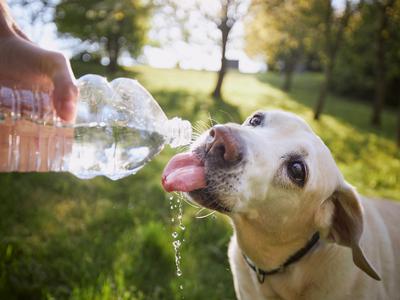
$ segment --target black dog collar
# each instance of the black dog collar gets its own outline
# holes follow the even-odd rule
[[[242,252],[244,258],[246,262],[252,270],[256,273],[259,283],[262,284],[267,276],[282,272],[286,267],[298,261],[308,253],[319,240],[320,238],[319,232],[316,232],[307,243],[305,246],[292,255],[279,267],[269,271],[258,268],[246,255]]]

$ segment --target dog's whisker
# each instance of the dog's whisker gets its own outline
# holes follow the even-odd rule
[[[202,208],[201,207],[197,205],[189,199],[182,193],[181,192],[179,193],[178,194],[179,199],[183,200],[186,203],[192,207],[198,209]]]
[[[192,133],[192,137],[198,137],[202,134],[199,132],[193,131],[195,132]]]
[[[214,210],[211,211],[208,213],[204,215],[198,216],[195,217],[198,219],[203,219],[208,217],[214,214],[216,211],[212,211]]]
[[[195,213],[196,217],[203,211],[207,208],[204,207],[200,207],[200,209]]]
[[[207,122],[202,121],[198,121],[193,127],[195,132],[199,133],[200,134],[205,131],[209,129],[210,128],[209,124],[205,123]]]
[[[200,214],[204,211],[208,211],[208,209],[204,207],[201,208],[201,209],[196,212],[195,217],[195,218],[200,219],[206,218],[207,217],[213,214],[214,212],[215,214],[215,211],[211,211],[206,213],[207,214],[201,215]]]
[[[196,122],[193,126],[196,130],[200,130],[203,129],[206,124],[204,121],[200,120]]]
[[[232,114],[224,110],[219,109],[221,110],[218,110],[222,113],[223,113],[228,116],[228,117],[230,121],[231,122],[235,122],[235,121],[232,115],[230,115]]]
[[[193,142],[198,139],[201,135],[202,134],[197,133],[193,133],[192,136],[192,142]]]
[[[182,152],[186,152],[190,149],[190,145],[193,141],[191,141],[190,144],[187,145],[178,146],[176,149],[178,153]]]
[[[208,116],[208,120],[210,124],[209,128],[210,127],[214,127],[212,126],[219,124],[219,122],[213,118],[212,118],[210,114]]]
[[[206,122],[202,120],[198,120],[200,121],[196,121],[195,126],[199,128],[201,128],[208,127],[208,126],[207,122]]]

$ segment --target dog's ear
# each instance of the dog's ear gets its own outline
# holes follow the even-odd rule
[[[371,277],[377,280],[381,280],[380,277],[364,255],[364,254],[359,244],[360,238],[363,231],[363,210],[358,195],[354,189],[345,182],[341,187],[337,189],[331,197],[334,209],[329,236],[335,242],[341,245],[351,248],[352,252],[353,261],[357,267],[358,267]]]

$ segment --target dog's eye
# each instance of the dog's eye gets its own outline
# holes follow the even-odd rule
[[[302,187],[304,186],[306,177],[306,169],[305,164],[301,161],[291,161],[287,166],[287,173],[290,179],[296,184]]]
[[[263,117],[262,115],[258,114],[255,115],[250,119],[249,124],[254,127],[256,127],[260,125],[261,125]]]

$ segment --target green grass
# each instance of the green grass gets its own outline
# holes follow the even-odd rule
[[[163,152],[136,175],[115,182],[102,178],[84,181],[67,174],[0,174],[0,299],[99,299],[182,299],[234,299],[234,293],[226,252],[231,231],[229,223],[221,216],[196,219],[194,209],[185,205],[184,223],[187,229],[179,233],[184,241],[182,248],[182,277],[176,277],[171,233],[178,228],[170,220],[177,215],[170,211],[168,196],[161,190],[160,177],[164,165],[174,152],[167,147]],[[210,123],[210,118],[217,122],[240,121],[253,111],[259,109],[283,109],[292,111],[304,117],[330,148],[346,179],[366,195],[400,200],[400,154],[394,143],[395,115],[385,111],[382,131],[369,127],[369,107],[364,104],[333,96],[329,97],[325,114],[320,122],[313,122],[311,108],[316,97],[321,78],[318,74],[305,74],[295,77],[293,92],[286,94],[279,89],[281,78],[271,73],[259,76],[229,73],[224,86],[225,103],[215,103],[209,96],[216,78],[216,73],[173,70],[161,70],[144,67],[136,67],[122,73],[138,78],[154,95],[169,117],[178,116],[188,119],[200,127]],[[75,73],[91,72],[89,67],[75,66]]]

